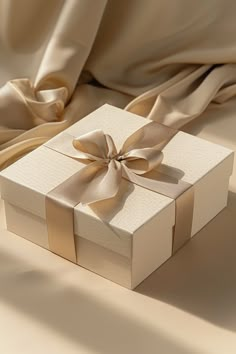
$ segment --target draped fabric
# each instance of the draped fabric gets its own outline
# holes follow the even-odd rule
[[[235,22],[236,2],[232,0],[207,0],[203,2],[184,0],[47,0],[0,0],[0,169],[46,141],[104,103],[109,103],[140,115],[176,128],[180,128],[206,110],[211,102],[221,104],[236,94],[236,27]]]

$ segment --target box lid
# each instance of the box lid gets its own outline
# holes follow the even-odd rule
[[[118,149],[129,135],[151,121],[147,119],[109,105],[104,105],[58,135],[45,144],[7,168],[0,173],[3,199],[40,217],[45,219],[45,195],[59,184],[74,174],[80,168],[85,166],[81,163],[69,158],[52,150],[47,147],[63,134],[70,134],[74,136],[79,136],[95,129],[101,129],[112,136]],[[130,244],[132,234],[150,219],[168,209],[170,226],[175,224],[175,212],[174,201],[170,198],[135,185],[123,179],[119,193],[116,197],[108,201],[103,201],[90,206],[77,205],[74,211],[75,215],[75,232],[80,236],[88,239],[125,256],[130,256]],[[230,150],[180,131],[173,138],[163,150],[164,158],[161,168],[163,172],[170,166],[175,168],[177,173],[183,170],[182,180],[191,184],[195,184],[226,158],[234,153]],[[229,164],[228,174],[230,175],[232,166]],[[100,217],[107,222],[100,223]]]

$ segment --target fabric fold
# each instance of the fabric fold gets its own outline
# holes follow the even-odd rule
[[[0,0],[0,169],[24,154],[26,150],[38,146],[30,140],[37,138],[37,143],[49,139],[103,104],[108,103],[171,127],[179,129],[205,112],[212,103],[221,104],[236,96],[236,42],[234,30],[236,3],[231,0],[227,4],[222,0],[217,0],[217,12],[211,10],[216,8],[215,0],[210,0],[200,5],[196,2],[189,5],[189,0],[181,0],[177,7],[170,1],[149,0],[149,4],[135,0],[126,1],[102,0],[49,0],[43,4],[41,0],[30,1]]]

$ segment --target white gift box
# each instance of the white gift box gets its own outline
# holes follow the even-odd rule
[[[172,255],[173,229],[175,222],[175,201],[168,197],[144,188],[123,179],[118,195],[111,200],[102,201],[90,206],[78,204],[74,209],[74,223],[77,263],[82,266],[102,276],[130,289],[134,288],[162,264]],[[0,173],[1,195],[5,203],[6,218],[8,230],[21,236],[44,248],[49,249],[48,235],[46,222],[45,203],[45,197],[54,188],[74,174],[82,164],[45,146],[41,146]],[[181,176],[182,180],[194,186],[194,205],[191,236],[193,236],[223,209],[227,204],[228,186],[229,178],[232,172],[233,160],[233,152],[223,147],[179,131],[163,149],[164,159],[160,169],[164,170],[169,166],[183,172]],[[104,105],[51,140],[52,142],[63,134],[70,134],[74,136],[79,136],[96,129],[101,129],[106,133],[111,135],[117,147],[121,146],[127,137],[150,121],[139,116],[108,105]]]

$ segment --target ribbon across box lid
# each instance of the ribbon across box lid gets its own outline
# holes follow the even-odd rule
[[[56,188],[68,180],[80,170],[87,166],[83,163],[54,150],[55,146],[60,150],[63,146],[63,141],[72,144],[74,138],[82,137],[89,133],[99,130],[111,136],[119,153],[126,140],[136,132],[151,123],[151,121],[117,108],[108,105],[104,105],[42,146],[1,172],[2,198],[10,204],[27,212],[31,215],[36,215],[46,226],[46,197]],[[132,242],[136,242],[136,235],[142,234],[143,243],[150,242],[148,226],[153,220],[157,220],[153,230],[161,245],[156,244],[153,253],[153,259],[158,258],[157,253],[164,254],[166,260],[171,254],[171,244],[169,252],[164,253],[161,235],[162,229],[158,229],[159,221],[162,217],[161,228],[167,227],[171,230],[175,223],[176,215],[175,201],[169,197],[150,190],[122,178],[118,193],[115,197],[89,205],[78,203],[74,209],[74,230],[76,235],[82,238],[129,259],[133,256]],[[159,171],[169,177],[169,184],[176,184],[176,181],[181,181],[194,186],[194,205],[191,236],[198,231],[226,205],[228,180],[232,170],[233,152],[225,148],[182,132],[177,132],[163,149],[163,161],[158,167]],[[47,239],[40,244],[45,248],[49,248]],[[149,268],[149,272],[159,266],[153,263]],[[150,258],[151,246],[147,246],[148,259]],[[78,237],[76,237],[76,247],[79,247]],[[183,216],[187,215],[185,210],[181,209]]]
[[[49,148],[68,157],[78,161],[83,161],[86,165],[82,168],[78,167],[78,172],[48,193],[46,200],[46,220],[48,229],[49,245],[51,251],[73,262],[77,263],[74,235],[74,207],[80,203],[89,204],[114,198],[118,193],[122,178],[141,187],[166,196],[175,200],[176,205],[175,218],[175,226],[173,232],[173,252],[181,247],[191,236],[193,213],[194,197],[193,186],[175,177],[175,171],[169,167],[169,174],[157,173],[150,176],[149,172],[157,171],[163,159],[162,149],[177,132],[156,122],[149,122],[129,136],[123,144],[119,153],[112,137],[100,130],[94,130],[76,138],[70,135],[65,134],[45,145]]]

